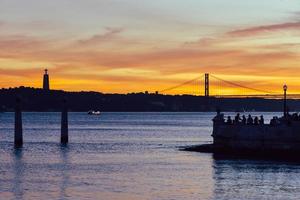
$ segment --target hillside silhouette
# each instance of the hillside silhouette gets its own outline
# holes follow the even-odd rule
[[[20,97],[22,101],[22,109],[25,111],[60,111],[62,106],[62,100],[66,98],[70,112],[71,111],[80,111],[97,110],[109,112],[144,112],[148,111],[153,112],[191,112],[214,111],[219,108],[223,111],[282,111],[283,107],[282,100],[278,99],[248,98],[220,98],[185,95],[167,95],[143,93],[117,94],[105,94],[97,92],[69,92],[58,90],[47,90],[23,87],[18,88],[0,89],[0,105],[3,111],[13,111],[16,98]],[[296,111],[300,110],[300,100],[288,100],[288,106],[291,111]]]

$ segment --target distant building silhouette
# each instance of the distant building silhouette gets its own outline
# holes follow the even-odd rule
[[[49,80],[48,69],[45,69],[45,73],[43,79],[43,89],[46,90],[50,90]]]

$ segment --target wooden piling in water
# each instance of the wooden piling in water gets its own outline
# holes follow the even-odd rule
[[[68,113],[67,102],[65,98],[63,101],[63,105],[61,117],[61,144],[67,144],[68,142]]]
[[[15,114],[15,128],[14,139],[14,143],[15,147],[22,147],[23,143],[23,135],[22,118],[21,103],[21,99],[19,98],[16,99]]]

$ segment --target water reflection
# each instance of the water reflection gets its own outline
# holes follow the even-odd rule
[[[62,166],[61,175],[61,181],[59,189],[60,187],[59,199],[63,200],[66,199],[67,199],[67,191],[69,184],[69,178],[70,180],[69,173],[69,146],[67,145],[62,145],[60,146],[60,150],[61,168]]]
[[[300,174],[300,166],[299,162],[268,160],[264,160],[227,157],[214,156],[213,168],[214,172],[213,174],[214,184],[214,199],[294,199],[295,197],[300,195],[300,182],[298,178]]]
[[[22,148],[17,148],[15,149],[14,149],[12,157],[14,158],[13,169],[14,175],[13,182],[11,190],[12,190],[14,195],[14,199],[18,200],[22,200],[24,195],[23,181],[24,177],[23,169],[24,169],[23,157],[23,153]]]

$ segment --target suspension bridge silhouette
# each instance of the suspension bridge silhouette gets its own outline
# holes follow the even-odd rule
[[[275,99],[282,98],[283,94],[277,91],[273,91],[264,89],[257,88],[250,86],[246,83],[235,82],[224,79],[212,74],[205,73],[199,76],[189,80],[158,91],[156,91],[160,94],[175,94],[192,95],[209,97],[228,98],[235,98],[233,97],[240,98],[251,97]],[[300,94],[296,94],[288,94],[288,97],[292,99],[300,99]]]

